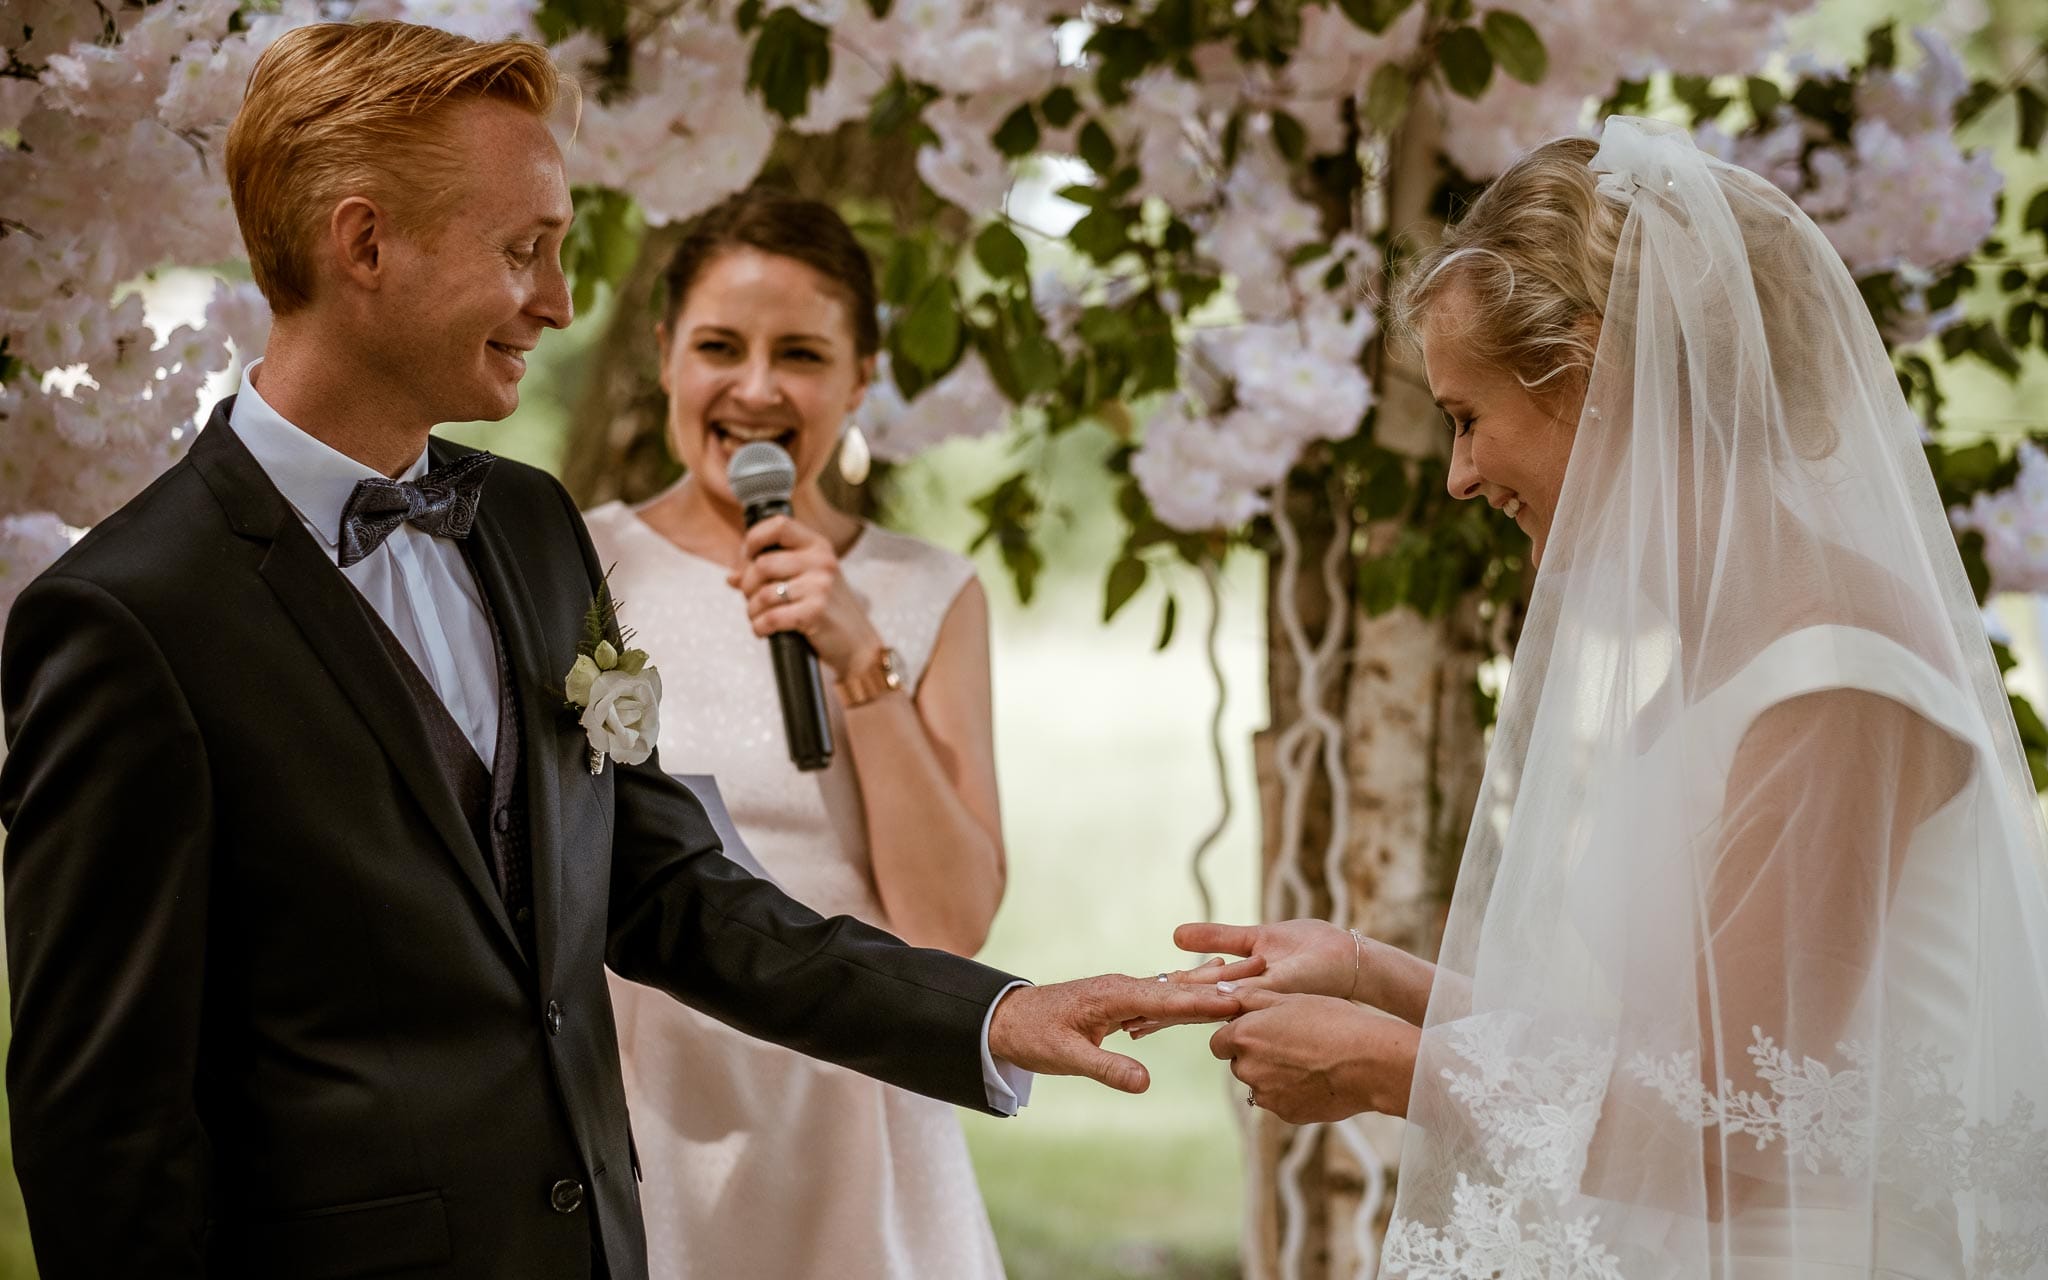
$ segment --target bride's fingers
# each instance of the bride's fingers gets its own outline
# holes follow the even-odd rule
[[[1223,982],[1237,982],[1263,974],[1267,968],[1264,956],[1252,956],[1232,961],[1218,956],[1193,968],[1168,974],[1169,981],[1186,985],[1211,985]]]
[[[1186,951],[1221,953],[1238,956],[1250,956],[1256,949],[1257,927],[1203,922],[1184,924],[1176,929],[1174,935],[1175,945]]]

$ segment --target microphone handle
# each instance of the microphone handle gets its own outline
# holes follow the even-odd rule
[[[820,665],[810,642],[798,632],[777,632],[768,637],[790,757],[799,771],[817,771],[829,766],[834,746],[826,711]]]
[[[799,771],[816,771],[828,768],[834,750],[826,707],[820,664],[808,639],[796,631],[774,633],[768,640],[790,758]],[[790,514],[788,502],[770,501],[747,506],[744,519],[749,527],[770,516]]]

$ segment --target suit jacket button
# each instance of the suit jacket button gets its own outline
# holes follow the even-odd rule
[[[559,1035],[563,1020],[563,1013],[562,1008],[558,1001],[550,1000],[546,1007],[544,1020],[547,1031],[551,1036]]]
[[[496,831],[502,834],[509,831],[511,824],[511,815],[509,809],[501,807],[495,813],[493,822]]]
[[[557,1213],[568,1214],[578,1212],[584,1201],[584,1188],[580,1182],[570,1179],[563,1179],[554,1184],[550,1193],[550,1205]]]

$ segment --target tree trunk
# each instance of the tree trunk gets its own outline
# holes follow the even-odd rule
[[[1293,522],[1300,549],[1275,548],[1269,574],[1269,694],[1273,726],[1255,744],[1265,822],[1266,919],[1316,913],[1428,957],[1435,957],[1456,866],[1476,799],[1484,747],[1473,690],[1486,650],[1475,597],[1467,597],[1443,619],[1427,619],[1404,605],[1375,619],[1356,603],[1354,548],[1381,553],[1402,531],[1397,520],[1349,532],[1339,496],[1289,490],[1280,517]],[[1378,1247],[1390,1210],[1402,1121],[1376,1116],[1296,1130],[1259,1111],[1252,1125],[1246,1272],[1254,1280],[1326,1280],[1375,1274]],[[1399,243],[1412,248],[1435,239],[1431,205],[1442,178],[1434,116],[1424,107],[1414,111],[1389,150],[1378,206]],[[1375,442],[1416,459],[1442,452],[1445,435],[1418,362],[1394,344],[1381,343],[1375,360]],[[1327,637],[1332,624],[1344,628],[1315,688],[1302,682],[1300,632]],[[1314,568],[1336,543],[1340,599],[1333,602]],[[1320,718],[1334,742],[1293,728]],[[1306,778],[1299,756],[1311,749],[1322,756]]]

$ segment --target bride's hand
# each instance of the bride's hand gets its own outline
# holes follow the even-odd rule
[[[1185,924],[1175,931],[1175,943],[1186,950],[1217,952],[1246,958],[1222,963],[1215,961],[1164,976],[1174,982],[1192,985],[1223,985],[1226,991],[1237,989],[1333,997],[1365,1003],[1419,1027],[1424,1019],[1435,974],[1434,965],[1371,937],[1355,939],[1350,932],[1322,920],[1298,919],[1257,926],[1239,926],[1209,923]],[[1126,1028],[1136,1039],[1160,1028],[1141,1022]]]
[[[1211,1054],[1230,1063],[1232,1073],[1248,1087],[1250,1103],[1294,1124],[1336,1121],[1368,1110],[1398,1116],[1406,1113],[1419,1045],[1418,1028],[1342,999],[1239,990],[1238,998],[1245,1012],[1218,1030],[1211,1039]]]
[[[1185,985],[1216,985],[1226,992],[1242,989],[1350,998],[1359,949],[1349,933],[1321,920],[1300,919],[1259,926],[1238,926],[1210,923],[1186,924],[1175,930],[1175,944],[1184,950],[1219,952],[1244,958],[1231,961],[1219,955],[1193,968],[1161,975],[1162,980]],[[1162,1029],[1165,1024],[1144,1021],[1125,1027],[1134,1040]]]
[[[1362,946],[1345,930],[1320,919],[1298,919],[1254,926],[1201,923],[1183,924],[1174,933],[1175,944],[1183,950],[1247,957],[1233,964],[1199,966],[1170,976],[1177,982],[1208,984],[1227,980],[1240,988],[1351,999],[1359,998],[1362,987]]]

